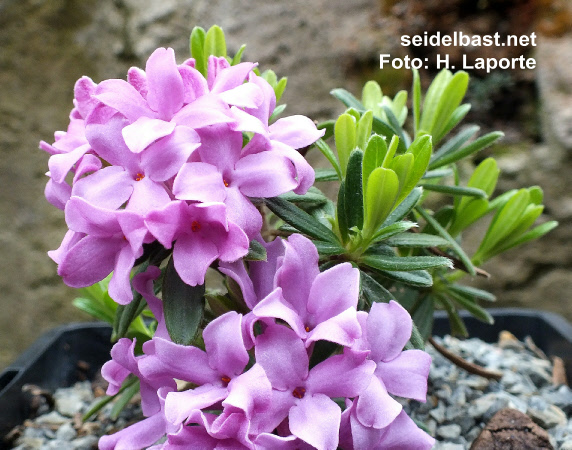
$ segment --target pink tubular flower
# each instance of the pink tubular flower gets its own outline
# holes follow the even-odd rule
[[[259,426],[263,431],[272,430],[288,417],[289,428],[292,435],[319,449],[336,449],[338,442],[338,433],[341,415],[340,407],[331,399],[337,397],[355,397],[367,386],[375,368],[374,363],[366,360],[366,354],[359,355],[350,353],[332,356],[309,370],[309,358],[303,341],[290,329],[281,325],[269,325],[263,333],[256,338],[255,348],[256,360],[264,368],[273,387],[273,393],[270,411],[257,419]]]
[[[235,261],[248,253],[249,243],[247,235],[240,227],[228,220],[226,215],[227,207],[222,203],[207,203],[189,204],[179,201],[173,201],[166,205],[163,209],[150,212],[145,219],[146,226],[159,242],[166,248],[170,248],[175,240],[173,255],[175,268],[183,281],[192,286],[203,283],[206,272],[211,263],[217,259],[230,262]]]
[[[361,336],[361,328],[357,319],[357,306],[359,291],[359,271],[346,262],[321,273],[318,268],[318,254],[313,242],[300,235],[292,235],[285,243],[286,247],[284,256],[274,278],[274,289],[254,307],[252,314],[259,318],[274,318],[284,320],[308,346],[314,341],[325,340],[348,346]]]

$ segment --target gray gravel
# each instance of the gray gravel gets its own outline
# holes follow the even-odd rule
[[[427,349],[433,359],[429,380],[428,401],[424,403],[403,400],[405,410],[417,421],[425,424],[428,430],[437,440],[436,450],[460,450],[467,449],[493,415],[502,408],[511,407],[529,415],[534,421],[547,430],[554,448],[558,450],[572,450],[572,391],[567,385],[553,386],[551,382],[552,365],[550,361],[535,354],[518,341],[510,341],[501,345],[485,343],[477,339],[461,340],[447,336],[443,339],[435,338],[437,342],[457,354],[488,369],[503,372],[503,377],[499,382],[470,374],[454,365],[428,345]],[[141,418],[140,407],[135,403],[129,405],[114,423],[108,417],[113,405],[109,404],[92,421],[82,424],[80,418],[94,400],[91,382],[81,382],[70,388],[59,389],[54,393],[55,407],[34,419],[26,422],[27,426],[20,429],[19,436],[14,442],[17,450],[47,449],[72,450],[97,448],[97,440],[102,435],[113,432]]]
[[[425,404],[413,401],[403,401],[405,410],[417,421],[425,423],[429,431],[438,441],[434,448],[438,450],[456,450],[467,449],[494,414],[505,407],[514,408],[528,415],[548,432],[552,444],[556,450],[572,449],[572,390],[566,385],[552,386],[552,362],[535,354],[519,341],[509,341],[502,344],[488,344],[478,339],[459,340],[450,336],[434,340],[454,353],[487,369],[502,372],[503,376],[499,382],[476,375],[470,374],[454,365],[428,344],[426,349],[432,356],[433,362],[429,378],[428,400]]]

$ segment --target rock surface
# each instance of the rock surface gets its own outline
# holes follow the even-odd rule
[[[536,425],[528,416],[515,409],[507,408],[501,410],[495,414],[471,446],[470,450],[484,450],[493,449],[498,450],[523,450],[551,449],[555,448],[550,444],[548,435],[545,430]]]

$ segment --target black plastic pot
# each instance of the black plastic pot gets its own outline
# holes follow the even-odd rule
[[[100,323],[82,323],[59,327],[47,333],[40,338],[10,366],[0,374],[0,437],[4,436],[15,426],[21,423],[30,416],[31,408],[27,394],[22,391],[22,387],[28,383],[51,391],[59,387],[73,385],[76,381],[93,378],[103,363],[109,359],[111,329],[108,325]],[[565,361],[567,373],[572,375],[572,325],[556,314],[534,310],[518,309],[488,309],[495,319],[495,325],[483,324],[467,314],[462,314],[471,336],[480,338],[487,342],[497,342],[499,331],[508,330],[520,339],[530,336],[538,347],[547,354],[561,357]],[[441,336],[449,333],[448,318],[439,311],[435,316],[434,335]],[[0,449],[6,448],[1,439]]]

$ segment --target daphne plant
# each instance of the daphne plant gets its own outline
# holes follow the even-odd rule
[[[414,73],[412,133],[407,133],[407,94],[404,90],[390,100],[375,82],[365,84],[361,101],[345,90],[332,91],[349,109],[335,120],[317,125],[302,115],[280,117],[285,105],[277,105],[287,81],[242,59],[244,45],[231,59],[221,28],[194,28],[190,42],[192,58],[177,65],[173,50],[161,48],[151,54],[144,69],[130,68],[126,80],[106,80],[97,84],[85,76],[76,82],[74,106],[67,131],[57,133],[54,144],[40,143],[50,155],[46,199],[64,211],[68,230],[59,249],[49,253],[65,283],[83,290],[75,305],[113,325],[114,348],[101,373],[109,383],[108,394],[86,414],[86,419],[114,399],[113,416],[139,391],[145,419],[99,441],[100,449],[170,448],[430,448],[435,440],[408,417],[394,396],[425,401],[431,359],[423,350],[436,306],[448,310],[455,331],[466,332],[455,309],[462,306],[486,321],[491,318],[476,300],[492,300],[490,293],[460,284],[462,276],[485,273],[477,267],[492,256],[549,232],[554,222],[530,228],[542,212],[542,191],[537,187],[510,192],[491,199],[499,173],[493,158],[484,159],[463,187],[455,163],[492,144],[502,134],[492,133],[471,141],[478,129],[472,126],[445,140],[470,109],[461,103],[469,80],[465,72],[439,74],[429,88],[422,106],[419,76]],[[478,249],[471,259],[460,246],[463,231],[489,214],[494,217]],[[302,154],[319,148],[333,168],[314,172]],[[431,191],[454,197],[453,205],[431,212],[425,205]],[[339,181],[337,203],[323,195],[314,181]]]

